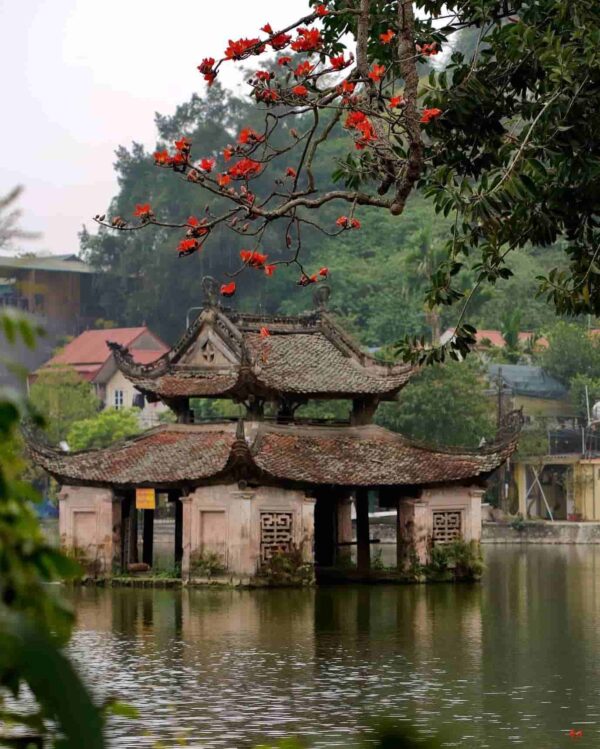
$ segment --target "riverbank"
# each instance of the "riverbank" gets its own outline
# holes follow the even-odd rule
[[[592,522],[526,520],[513,519],[513,520],[490,522],[484,522],[482,526],[482,534],[481,543],[486,544],[570,544],[593,545],[600,544],[600,523]]]

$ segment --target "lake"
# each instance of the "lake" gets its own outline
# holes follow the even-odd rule
[[[443,735],[443,746],[500,748],[526,745],[542,749],[570,745],[569,729],[584,730],[579,746],[600,746],[600,550],[597,546],[485,547],[486,571],[482,584],[411,586],[341,586],[304,590],[186,590],[81,588],[69,593],[78,613],[78,626],[69,650],[98,698],[113,695],[139,708],[140,719],[111,718],[109,733],[112,748],[179,746],[184,738],[190,747],[244,747],[294,734],[316,747],[346,746],[377,717],[412,721],[427,735]]]

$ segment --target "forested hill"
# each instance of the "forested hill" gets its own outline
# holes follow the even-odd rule
[[[303,262],[309,273],[328,265],[333,294],[330,304],[344,319],[345,323],[366,346],[379,346],[392,343],[408,333],[429,334],[430,329],[423,305],[423,291],[427,288],[430,272],[439,258],[449,230],[448,220],[436,215],[425,198],[415,195],[400,218],[367,208],[356,211],[363,228],[332,238],[316,231],[304,237]],[[107,272],[99,279],[97,292],[111,322],[131,326],[145,323],[170,343],[183,332],[188,309],[202,304],[201,278],[208,274],[224,281],[224,274],[239,267],[239,251],[253,244],[228,232],[214,233],[205,250],[188,258],[177,258],[177,234],[150,226],[142,231],[121,233],[106,231],[81,236],[81,251],[88,261]],[[197,186],[179,179],[172,171],[155,168],[151,153],[136,143],[130,149],[119,147],[116,157],[119,190],[107,213],[130,218],[136,203],[150,202],[157,216],[165,220],[184,221],[189,215],[204,215],[207,196]],[[252,102],[243,100],[215,85],[202,99],[195,95],[171,116],[157,115],[158,145],[162,147],[182,135],[191,138],[194,158],[214,156],[233,140],[244,126],[261,129],[262,117]],[[485,328],[499,328],[516,320],[522,330],[542,331],[555,321],[554,311],[541,299],[535,299],[536,275],[561,263],[561,251],[557,249],[532,250],[512,258],[514,277],[476,299],[468,321]],[[295,312],[312,308],[312,289],[296,286],[298,271],[281,266],[272,278],[248,270],[239,281],[235,304],[251,311]],[[317,181],[325,184],[337,167],[337,160],[347,153],[347,138],[341,129],[327,145],[327,156],[316,165]],[[266,235],[262,249],[273,259],[286,258],[285,239],[275,231]],[[330,203],[321,210],[320,223],[332,230],[343,209]],[[442,329],[453,324],[459,309],[440,310]],[[90,206],[90,213],[103,212],[106,207]],[[467,272],[461,280],[465,287],[471,282]],[[281,162],[282,177],[287,165]]]

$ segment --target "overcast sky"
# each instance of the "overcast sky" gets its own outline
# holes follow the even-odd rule
[[[299,18],[308,8],[304,0],[117,0],[0,0],[0,26],[3,32],[0,48],[3,102],[0,130],[3,151],[0,163],[0,194],[21,183],[25,188],[20,205],[23,210],[22,228],[43,232],[42,240],[22,243],[21,249],[65,254],[78,251],[77,233],[84,223],[91,228],[90,217],[106,207],[116,188],[112,165],[115,147],[138,140],[153,148],[155,141],[154,112],[171,113],[176,105],[188,99],[193,91],[203,91],[203,82],[195,67],[204,56],[220,57],[230,38],[253,35],[268,21],[275,27]],[[229,65],[221,81],[233,87],[238,83]]]

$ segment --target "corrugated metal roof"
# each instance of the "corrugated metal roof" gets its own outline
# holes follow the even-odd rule
[[[495,380],[501,373],[502,380],[515,394],[548,399],[562,399],[567,397],[567,390],[560,382],[548,374],[540,367],[525,365],[499,364],[489,364],[488,371],[491,379]]]
[[[97,273],[96,270],[75,255],[60,255],[56,256],[36,257],[0,257],[0,268],[5,268],[15,270],[37,270],[61,272],[67,272],[83,274],[90,274]]]

